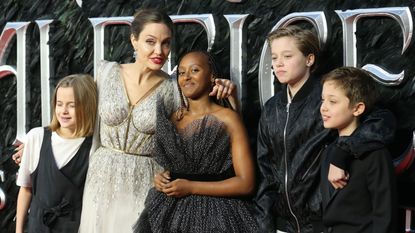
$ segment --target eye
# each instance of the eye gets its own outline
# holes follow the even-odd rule
[[[284,55],[285,58],[291,58],[293,56],[291,55]]]
[[[170,40],[166,40],[168,41],[164,41],[162,44],[163,46],[169,48],[171,44]]]
[[[155,41],[153,40],[146,40],[146,43],[150,45],[154,45],[155,43]]]
[[[194,68],[190,71],[193,73],[196,73],[200,71],[198,70],[200,69]]]
[[[178,76],[182,76],[186,73],[184,71],[178,71]]]
[[[75,104],[69,104],[70,109],[71,108],[75,108]]]

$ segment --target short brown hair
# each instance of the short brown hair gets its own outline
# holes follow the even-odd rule
[[[344,91],[346,96],[350,102],[351,107],[359,102],[363,102],[365,105],[365,110],[364,114],[372,111],[378,99],[378,93],[376,89],[375,82],[368,72],[362,69],[357,68],[353,67],[341,67],[333,70],[327,74],[323,76],[321,83],[323,84],[328,81],[334,81],[338,87],[339,87]]]
[[[158,23],[165,24],[170,30],[173,35],[173,31],[174,25],[170,17],[164,12],[159,10],[153,9],[143,9],[138,11],[134,14],[134,19],[130,26],[131,34],[136,38],[138,38],[140,33],[144,28],[146,24],[153,23]]]
[[[317,60],[320,50],[319,42],[317,37],[312,31],[307,29],[303,29],[295,25],[291,25],[274,30],[267,35],[267,40],[270,45],[273,40],[284,37],[290,37],[294,38],[299,49],[306,58],[309,54],[313,54],[315,58],[315,62],[310,68],[311,72],[315,70],[318,59]]]
[[[91,75],[85,74],[73,74],[68,76],[67,76],[60,80],[55,89],[52,100],[52,112],[53,116],[49,128],[50,126],[51,131],[55,131],[60,128],[60,124],[57,118],[55,113],[57,93],[58,88],[63,87],[72,87],[73,89],[75,101],[76,126],[75,135],[77,137],[83,137],[92,135],[94,129],[96,117],[97,109],[97,90],[96,85]]]

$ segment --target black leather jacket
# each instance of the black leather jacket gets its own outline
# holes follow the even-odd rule
[[[337,137],[337,133],[323,128],[320,112],[321,94],[320,78],[310,77],[294,97],[292,102],[288,105],[286,86],[265,104],[259,123],[257,155],[258,174],[258,190],[255,198],[256,210],[256,216],[261,228],[261,232],[275,232],[278,223],[278,229],[290,232],[314,232],[316,228],[316,223],[321,226],[321,194],[319,188],[320,176],[320,157],[325,146]],[[354,140],[350,139],[341,141],[340,147],[347,151],[351,151],[354,145],[365,143],[365,138],[369,141],[373,141],[373,134],[383,135],[375,138],[387,142],[392,140],[395,127],[392,114],[388,111],[382,111],[366,125],[365,121],[359,128],[361,132],[356,132],[361,136]],[[387,124],[390,117],[392,124]]]

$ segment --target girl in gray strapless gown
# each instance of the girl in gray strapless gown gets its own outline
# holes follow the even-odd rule
[[[188,107],[179,111],[169,119],[169,113],[161,100],[158,105],[154,158],[163,168],[169,171],[158,175],[171,179],[162,182],[163,178],[155,179],[155,188],[150,189],[143,211],[135,227],[135,233],[207,233],[258,232],[258,227],[251,213],[251,202],[242,197],[251,193],[254,185],[254,171],[246,133],[243,125],[237,113],[228,108],[223,107],[210,100],[208,94],[211,88],[211,74],[213,69],[211,57],[203,52],[191,52],[184,56],[179,63],[178,76],[178,82],[183,93],[187,97]]]

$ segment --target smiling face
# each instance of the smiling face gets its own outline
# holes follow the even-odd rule
[[[320,112],[322,116],[323,122],[325,128],[336,129],[338,130],[340,136],[347,136],[351,135],[358,125],[358,117],[363,113],[364,109],[364,103],[360,102],[353,105],[350,104],[350,100],[347,97],[343,89],[337,85],[336,81],[330,80],[323,83],[322,97],[322,101],[320,109]]]
[[[75,132],[76,128],[76,113],[75,108],[76,110],[75,102],[74,91],[72,87],[59,87],[57,90],[56,94],[56,98],[55,113],[57,119],[60,125],[61,130],[64,130],[68,132]]]
[[[138,37],[131,35],[131,42],[134,48],[137,53],[136,59],[136,63],[143,65],[147,68],[154,70],[160,70],[164,64],[167,59],[170,52],[171,31],[168,26],[162,23],[147,23],[143,28]]]
[[[207,97],[212,87],[212,82],[214,81],[214,77],[211,71],[211,67],[209,65],[209,59],[205,54],[196,52],[192,52],[185,55],[180,61],[178,68],[178,79],[179,85],[184,95],[185,96],[190,99],[197,99],[202,96],[206,95]]]
[[[271,49],[272,65],[274,73],[279,81],[279,82],[293,86],[299,83],[303,83],[309,77],[310,73],[310,68],[314,62],[314,55],[310,54],[311,55],[306,56],[299,50],[295,37],[286,36],[278,38],[271,40]]]

